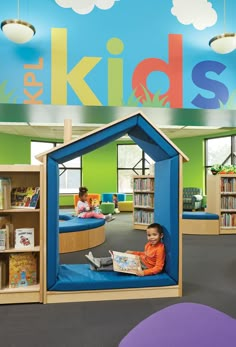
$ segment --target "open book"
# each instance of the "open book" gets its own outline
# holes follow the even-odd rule
[[[137,270],[141,270],[141,266],[140,257],[136,255],[132,254],[125,253],[121,252],[114,251],[110,251],[111,255],[113,259],[113,270],[119,272],[121,272],[131,274],[136,274],[136,272]]]

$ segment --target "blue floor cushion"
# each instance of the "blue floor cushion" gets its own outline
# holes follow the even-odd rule
[[[87,264],[64,264],[59,266],[59,269],[57,277],[57,282],[48,290],[53,291],[74,291],[91,290],[114,289],[129,288],[152,287],[168,286],[172,285],[176,285],[176,281],[175,281],[168,275],[164,272],[156,275],[140,277],[133,275],[120,273],[111,271],[103,272],[94,271],[90,270],[90,266]]]
[[[211,213],[203,212],[183,212],[183,219],[190,219],[207,220],[217,220],[219,219],[219,215]]]
[[[74,218],[59,222],[59,233],[63,233],[76,231],[80,231],[97,228],[105,224],[105,219],[88,218],[84,219],[82,218],[74,217]]]

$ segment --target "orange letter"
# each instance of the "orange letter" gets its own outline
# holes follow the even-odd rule
[[[41,82],[37,82],[35,76],[36,75],[32,72],[27,72],[24,76],[24,86],[41,86],[44,84]]]
[[[148,89],[147,86],[147,79],[150,74],[155,71],[160,71],[165,73],[169,78],[169,89],[166,93],[161,96],[161,98],[167,97],[166,102],[169,102],[171,107],[176,108],[182,108],[182,91],[183,87],[182,82],[182,63],[183,59],[182,54],[182,35],[176,34],[169,34],[169,62],[167,63],[161,59],[155,58],[149,58],[142,61],[138,64],[134,72],[132,80],[132,87],[135,92],[136,97],[140,99],[141,102],[145,100],[145,94],[142,85],[147,91],[152,99],[153,95]],[[159,86],[156,90],[160,89]]]
[[[24,94],[30,98],[28,100],[24,100],[24,104],[41,104],[43,103],[42,100],[36,100],[36,98],[40,96],[43,92],[43,88],[42,88],[38,90],[38,92],[33,95],[28,92],[27,89],[24,89]]]
[[[39,70],[43,68],[43,58],[39,58],[39,62],[36,66],[36,64],[24,64],[24,69],[37,70]]]

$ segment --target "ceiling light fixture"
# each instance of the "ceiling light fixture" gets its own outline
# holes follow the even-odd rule
[[[21,20],[20,19],[20,0],[17,0],[17,19],[10,19],[2,21],[1,25],[1,29],[7,38],[11,41],[15,43],[22,44],[27,42],[31,40],[34,35],[35,35],[36,31],[33,25],[25,21]]]
[[[209,42],[209,45],[212,49],[214,51],[217,53],[221,54],[225,54],[230,53],[234,51],[236,47],[236,33],[227,33],[226,30],[226,0],[224,0],[224,20],[223,29],[224,33],[213,37]]]

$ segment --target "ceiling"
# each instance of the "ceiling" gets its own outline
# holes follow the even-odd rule
[[[64,136],[64,128],[63,124],[55,123],[40,124],[22,123],[0,123],[0,132],[15,135],[27,136],[33,138],[40,138],[52,140],[62,140]],[[236,128],[232,128],[222,127],[218,128],[214,127],[194,126],[160,126],[159,128],[171,139],[188,137],[199,136],[217,135],[225,132],[231,130],[236,132]],[[72,128],[72,137],[75,138],[83,135],[103,125],[104,124],[87,124],[89,125],[84,124],[80,125],[74,125]],[[123,137],[122,139],[127,139],[127,137]]]

